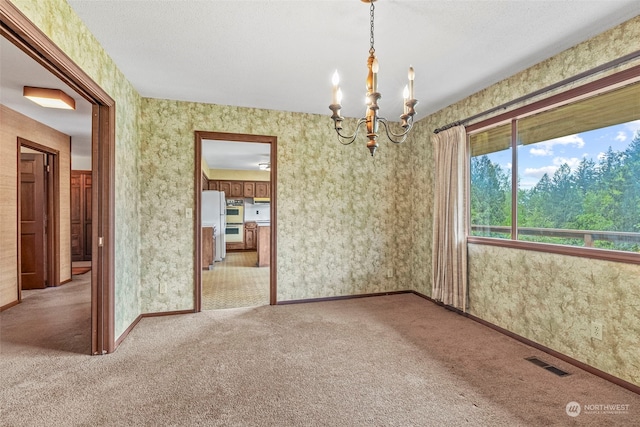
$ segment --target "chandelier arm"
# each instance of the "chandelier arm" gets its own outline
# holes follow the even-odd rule
[[[411,121],[402,133],[397,134],[393,132],[388,124],[387,119],[383,118],[378,118],[378,120],[383,126],[388,139],[392,142],[396,144],[401,143],[405,141],[413,125],[412,120]]]
[[[343,135],[340,130],[341,129],[336,128],[337,137],[339,142],[343,145],[348,145],[354,142],[358,135],[362,124],[366,122],[366,119],[362,118],[358,120],[354,133],[351,135]]]

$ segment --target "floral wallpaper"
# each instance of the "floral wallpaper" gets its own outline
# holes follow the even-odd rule
[[[469,275],[470,313],[479,317],[632,383],[640,385],[640,366],[638,359],[640,328],[640,280],[640,266],[581,258],[479,245],[469,245]],[[414,237],[410,256],[412,260],[411,288],[427,295],[431,295],[431,229],[432,215],[430,198],[434,184],[431,171],[433,163],[429,137],[434,128],[469,117],[638,50],[640,35],[640,16],[636,17],[618,26],[454,104],[420,121],[419,137],[415,137],[412,146],[413,217],[411,231]],[[588,326],[592,320],[603,322],[604,341],[590,340]],[[577,82],[575,86],[637,64],[637,60],[594,77]]]
[[[115,212],[115,291],[116,295],[115,334],[117,338],[140,314],[139,294],[139,261],[138,257],[140,233],[138,215],[139,185],[138,166],[140,151],[138,144],[138,122],[141,98],[65,0],[11,0],[17,7],[116,101],[116,107]]]
[[[277,136],[277,297],[281,301],[409,289],[410,265],[403,255],[410,243],[410,235],[403,226],[410,218],[408,181],[410,170],[405,167],[408,147],[382,144],[375,158],[370,157],[363,138],[348,146],[338,144],[329,114],[325,116],[153,99],[144,99],[141,129],[141,228],[142,290],[143,312],[187,309],[193,307],[193,222],[184,215],[185,208],[194,206],[194,131],[199,130],[269,135]],[[168,289],[166,293],[158,292],[164,284]],[[391,279],[386,276],[390,269],[394,275]]]
[[[475,285],[470,287],[471,313],[525,337],[632,383],[640,384],[640,360],[637,355],[640,348],[640,288],[638,281],[640,266],[606,261],[587,260],[576,257],[477,245],[469,245],[469,280]],[[590,326],[592,321],[603,324],[603,340],[591,339]]]

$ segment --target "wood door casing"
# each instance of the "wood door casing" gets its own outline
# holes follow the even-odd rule
[[[41,289],[47,286],[46,246],[47,240],[45,234],[46,210],[47,206],[45,188],[46,190],[44,154],[21,153],[20,164],[20,260],[21,289]]]

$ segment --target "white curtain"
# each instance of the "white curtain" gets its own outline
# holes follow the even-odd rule
[[[433,279],[432,298],[464,311],[467,307],[467,269],[466,220],[467,184],[469,173],[466,150],[466,132],[464,126],[456,126],[432,136],[435,168],[434,175],[433,242],[432,256],[433,264]]]

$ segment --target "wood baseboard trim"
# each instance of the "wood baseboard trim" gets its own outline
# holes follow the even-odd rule
[[[164,312],[158,312],[146,313],[139,315],[143,318],[150,317],[155,317],[170,316],[174,315],[191,314],[196,312],[195,310],[191,309],[189,310],[183,310]]]
[[[130,324],[120,336],[116,339],[114,347],[114,351],[115,351],[128,335],[135,327],[140,321],[142,319],[142,315],[138,315],[136,319]]]
[[[20,304],[21,301],[19,300],[17,300],[0,307],[0,312],[4,311],[19,304]]]
[[[462,311],[454,307],[448,306],[425,295],[414,291],[413,293],[434,303],[446,309],[454,312],[492,329],[538,350],[542,351],[565,362],[628,390],[640,395],[640,386],[634,384],[605,372],[585,363],[536,342],[508,330],[471,314]]]
[[[143,318],[152,317],[158,317],[176,315],[196,313],[192,308],[191,310],[183,310],[166,312],[162,312],[144,313],[139,315],[120,336],[115,342],[115,349],[125,340],[128,335],[137,325]]]
[[[59,286],[69,283],[72,281],[72,278],[69,278],[69,279],[62,281],[57,285],[55,285],[56,287]]]
[[[331,297],[315,298],[292,300],[278,301],[275,305],[280,305],[299,304],[306,303],[321,302],[352,299],[391,295],[411,293],[415,293],[410,290],[405,290],[403,291],[394,291],[375,293],[352,295],[337,296]]]

